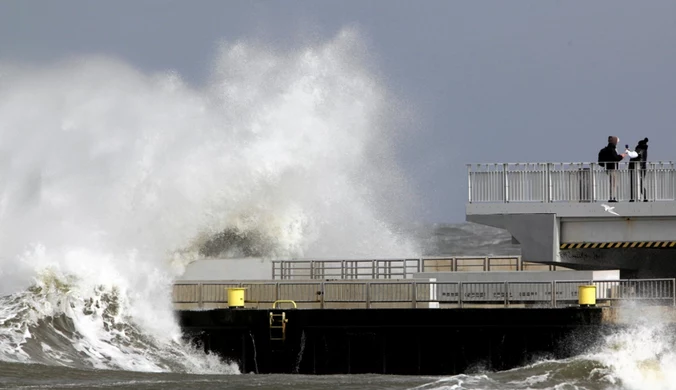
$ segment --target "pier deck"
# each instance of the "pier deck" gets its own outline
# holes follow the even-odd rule
[[[665,320],[676,319],[676,279],[629,280],[613,279],[618,271],[484,271],[478,272],[438,271],[439,262],[427,270],[420,261],[408,272],[406,260],[389,259],[358,262],[320,263],[289,262],[274,264],[271,271],[284,269],[279,279],[257,280],[181,280],[174,284],[173,301],[185,337],[206,350],[237,363],[243,372],[318,374],[370,373],[432,375],[454,375],[476,366],[500,370],[519,366],[541,357],[565,358],[580,353],[614,329],[628,326],[634,319],[652,315]],[[595,305],[580,306],[579,286],[595,286]],[[242,306],[228,302],[228,288],[246,288]],[[309,271],[315,279],[302,279]],[[458,266],[457,258],[445,265]],[[480,263],[487,268],[490,260]]]

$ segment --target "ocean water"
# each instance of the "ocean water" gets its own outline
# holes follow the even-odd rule
[[[673,388],[673,337],[655,324],[638,324],[630,331],[615,335],[586,355],[567,361],[545,361],[507,372],[474,372],[452,377],[254,375],[240,372],[239,367],[184,343],[172,309],[171,284],[191,261],[206,256],[324,257],[415,256],[423,254],[482,255],[519,253],[504,231],[468,224],[421,227],[402,226],[402,221],[415,220],[416,195],[396,162],[396,146],[408,135],[393,119],[406,113],[405,103],[390,95],[369,62],[368,53],[356,32],[346,29],[327,41],[280,53],[268,47],[242,42],[224,45],[216,56],[210,81],[201,87],[187,85],[173,72],[145,74],[114,58],[88,57],[37,66],[0,62],[0,388],[241,389],[245,388],[464,389]]]

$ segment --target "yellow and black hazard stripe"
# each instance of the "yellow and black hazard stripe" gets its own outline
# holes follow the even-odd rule
[[[603,249],[626,248],[676,248],[676,241],[644,241],[640,242],[618,242],[596,243],[563,243],[560,245],[560,249]]]

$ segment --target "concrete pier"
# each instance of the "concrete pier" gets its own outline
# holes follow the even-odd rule
[[[406,260],[363,260],[371,274],[365,274],[359,262],[332,268],[330,263],[311,264],[299,261],[299,268],[288,262],[276,264],[271,273],[284,269],[284,279],[250,280],[184,280],[174,282],[173,301],[185,337],[205,350],[237,363],[243,372],[268,373],[333,374],[369,373],[431,375],[451,375],[465,372],[473,367],[494,370],[514,368],[544,357],[563,358],[579,354],[616,328],[630,326],[637,317],[669,322],[676,320],[676,279],[619,280],[619,271],[528,271],[518,261],[514,266],[520,270],[464,271],[444,271],[445,266],[458,267],[458,259],[442,262],[435,258],[429,269],[422,264],[413,268],[426,271],[409,274]],[[244,293],[240,300],[231,299],[228,289]],[[197,272],[211,269],[200,266],[191,276],[206,276]],[[316,279],[298,279],[308,271]],[[325,279],[335,272],[340,272],[341,278]],[[489,260],[480,263],[490,268]]]

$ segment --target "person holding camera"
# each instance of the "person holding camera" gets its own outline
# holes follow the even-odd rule
[[[630,169],[630,202],[639,201],[642,197],[644,202],[648,202],[647,193],[645,186],[645,178],[647,165],[648,149],[648,139],[647,137],[639,141],[634,151],[637,155],[631,156],[629,165]]]

